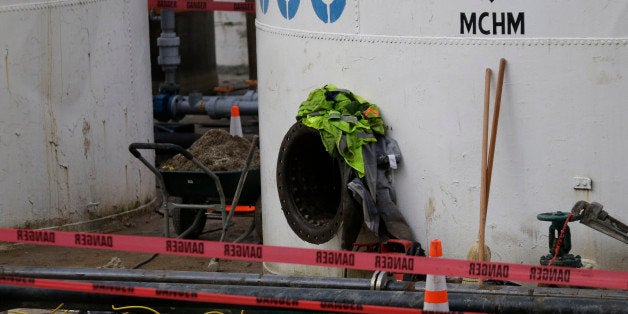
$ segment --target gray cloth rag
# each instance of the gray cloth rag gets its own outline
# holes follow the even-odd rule
[[[352,192],[352,197],[363,206],[364,220],[366,226],[383,240],[394,238],[412,241],[412,231],[399,211],[396,202],[396,195],[393,187],[392,172],[396,168],[396,164],[401,161],[401,154],[397,142],[393,139],[385,136],[378,137],[378,141],[363,146],[363,156],[365,168],[365,175],[366,187],[362,180],[355,178],[347,186]]]

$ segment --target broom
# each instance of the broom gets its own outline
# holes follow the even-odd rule
[[[487,159],[488,116],[490,93],[490,86],[491,70],[487,68],[485,79],[484,111],[483,128],[482,156],[481,175],[480,217],[480,222],[478,239],[470,249],[467,255],[467,260],[480,261],[490,261],[491,257],[490,249],[485,243],[485,229],[489,194],[491,181],[493,160],[495,148],[496,137],[501,101],[501,94],[503,86],[503,78],[506,61],[502,58],[500,61],[498,80],[491,132],[490,146]],[[482,283],[482,280],[478,280],[470,278],[464,278],[462,283]]]
[[[505,65],[506,67],[506,60],[501,57],[500,62],[496,94],[491,131],[491,136],[488,156],[486,192],[486,206],[488,206],[488,196],[490,192],[492,173],[493,161],[498,124],[503,84]]]

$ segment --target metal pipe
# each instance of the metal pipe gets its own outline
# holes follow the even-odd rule
[[[0,311],[5,311],[17,308],[48,309],[57,307],[60,303],[64,303],[62,310],[101,311],[105,313],[112,313],[112,305],[120,306],[123,305],[141,305],[149,307],[161,313],[171,313],[175,312],[184,313],[198,313],[198,309],[206,309],[227,308],[232,306],[204,304],[200,303],[184,302],[173,300],[155,299],[113,295],[102,295],[91,293],[41,289],[26,287],[16,287],[0,285],[0,295],[3,299],[0,303]]]
[[[4,275],[68,280],[113,281],[121,285],[129,282],[156,285],[170,289],[194,289],[191,291],[218,291],[222,293],[253,295],[263,297],[274,297],[282,291],[291,291],[288,297],[310,299],[314,296],[320,297],[343,296],[352,295],[347,300],[363,300],[372,305],[371,298],[380,299],[371,293],[382,292],[390,306],[413,306],[417,304],[391,298],[396,295],[384,294],[392,292],[402,293],[403,297],[421,303],[426,285],[422,282],[415,283],[398,281],[390,281],[384,285],[385,291],[372,291],[370,279],[350,278],[308,277],[235,273],[113,269],[57,268],[11,266],[0,266],[0,274]],[[525,311],[544,312],[558,312],[565,311],[586,313],[593,312],[624,312],[628,301],[628,291],[591,289],[507,286],[491,286],[491,289],[482,289],[475,285],[464,285],[448,283],[450,309],[455,310],[499,312]],[[0,286],[0,295],[4,296],[8,288]],[[313,290],[326,291],[321,294],[311,294]],[[268,295],[265,291],[272,291]]]
[[[62,299],[65,309],[82,310],[111,310],[111,305],[132,304],[149,305],[152,309],[160,310],[165,307],[166,312],[184,312],[182,308],[232,308],[238,306],[219,304],[208,304],[168,300],[108,295],[102,295],[91,293],[56,290],[46,290],[34,288],[6,286],[0,285],[0,296],[7,300],[11,300],[10,303],[3,302],[0,306],[0,311],[19,307],[34,308],[51,308],[57,306]],[[206,292],[255,296],[261,302],[275,300],[313,300],[327,302],[354,304],[364,299],[356,299],[355,293],[348,290],[335,290],[329,291],[318,289],[310,289],[306,291],[296,288],[274,288],[268,289],[257,287],[230,287],[226,288],[214,287],[198,287],[193,285],[171,284],[166,287],[154,284],[140,283],[135,286],[140,286],[167,289],[174,291]],[[399,292],[393,292],[397,297],[391,300],[390,295],[377,294],[370,297],[377,297],[380,302],[370,302],[369,304],[379,303],[389,306],[394,306],[402,300],[412,301],[412,307],[417,308],[421,306],[419,300],[409,293]],[[116,282],[98,282],[98,284],[116,285]],[[273,309],[274,313],[279,309]]]
[[[231,107],[235,105],[239,106],[241,115],[258,115],[258,95],[256,91],[247,91],[244,95],[228,96],[199,96],[192,94],[189,96],[176,96],[172,97],[170,105],[170,116],[183,116],[189,114],[205,114],[215,119],[230,117]]]
[[[159,66],[160,64],[165,75],[165,80],[164,85],[168,86],[172,86],[176,85],[175,77],[177,68],[181,61],[179,53],[180,40],[175,31],[175,14],[173,9],[162,9],[161,14],[160,23],[162,32],[157,39],[157,45],[159,48],[159,55],[157,59]]]
[[[285,276],[279,275],[265,275],[245,273],[197,272],[190,271],[121,269],[105,269],[49,267],[23,266],[17,266],[1,265],[0,274],[10,276],[30,277],[52,279],[96,280],[100,281],[105,280],[139,282],[152,282],[175,283],[179,282],[197,284],[236,285],[271,286],[278,286],[287,287],[291,286],[308,287],[361,289],[370,290],[370,281],[366,279],[352,278],[312,277]]]
[[[259,299],[260,304],[265,304],[265,301],[278,300],[308,300],[335,303],[381,305],[412,308],[420,308],[422,304],[422,297],[418,298],[417,293],[400,291],[382,291],[335,289],[304,288],[286,287],[266,287],[223,285],[207,285],[176,283],[167,284],[139,282],[131,285],[180,292],[201,292],[234,295],[252,296]],[[107,297],[100,301],[101,295],[97,294],[47,290],[45,294],[38,295],[36,291],[27,288],[4,286],[0,286],[0,295],[8,297],[12,300],[21,300],[21,302],[33,302],[33,300],[40,300],[46,302],[54,301],[58,304],[60,300],[68,304],[75,302],[83,304],[106,304],[111,305],[111,298]],[[125,286],[129,283],[112,281],[103,281],[96,283],[111,286]],[[142,302],[135,298],[134,304],[140,302],[147,303],[145,298]],[[153,299],[149,299],[151,304],[157,304]],[[120,304],[120,300],[115,303]]]
[[[371,290],[371,279],[359,278],[313,277],[266,274],[207,272],[164,270],[121,269],[58,267],[18,266],[0,265],[0,275],[52,279],[68,279],[72,280],[150,282],[225,285],[242,285],[341,289],[366,290]],[[491,286],[491,290],[480,290],[477,285],[464,285],[452,283],[448,283],[448,290],[464,293],[471,293],[480,291],[484,294],[516,294],[542,296],[563,296],[567,297],[576,295],[591,298],[621,297],[628,300],[628,291],[589,289],[537,287],[533,288],[520,286],[503,286],[497,285]],[[385,285],[384,290],[403,291],[415,290],[424,291],[424,282],[389,281]]]
[[[583,289],[570,289],[558,288],[562,292],[537,295],[518,290],[511,291],[514,287],[509,287],[500,293],[495,290],[483,290],[475,286],[462,287],[458,285],[453,289],[448,284],[448,294],[450,309],[456,311],[557,313],[558,312],[581,313],[616,313],[625,312],[628,300],[625,292],[617,291],[597,290],[590,294]],[[316,288],[225,285],[215,285],[180,283],[135,282],[131,285],[186,292],[204,292],[224,294],[253,296],[259,299],[262,305],[264,299],[285,300],[309,300],[350,304],[359,304],[382,305],[409,308],[423,308],[423,291],[386,291]],[[0,285],[0,295],[9,300],[14,300],[13,306],[31,305],[35,302],[47,303],[45,307],[55,306],[61,299],[68,304],[76,302],[82,306],[104,304],[110,305],[112,301],[110,297],[95,294],[45,290],[43,294],[41,289],[6,286]],[[129,282],[111,281],[98,282],[98,284],[126,286]],[[163,304],[163,300],[145,299],[141,301],[153,304]],[[199,306],[199,304],[181,302],[176,304],[182,306]],[[119,304],[123,301],[117,296],[115,303]],[[169,301],[171,308],[175,304]],[[594,299],[591,295],[598,295]],[[134,303],[139,301],[135,298]]]

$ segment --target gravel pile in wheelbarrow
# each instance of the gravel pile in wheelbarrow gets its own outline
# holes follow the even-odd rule
[[[213,129],[208,131],[191,145],[187,150],[197,159],[212,171],[225,171],[240,170],[244,168],[250,147],[251,143],[248,139],[231,135],[223,129]],[[177,154],[162,164],[160,168],[170,170],[200,170],[192,162],[181,155]],[[250,168],[258,168],[260,164],[259,155],[259,150],[256,146]]]

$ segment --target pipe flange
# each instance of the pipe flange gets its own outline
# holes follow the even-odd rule
[[[319,131],[306,126],[297,121],[288,131],[281,144],[277,164],[277,186],[282,209],[289,225],[298,237],[307,242],[315,244],[325,243],[334,237],[342,224],[344,211],[341,201],[341,195],[344,184],[342,166],[336,158],[332,158],[326,151],[321,141]]]
[[[375,271],[372,276],[371,279],[370,286],[370,290],[386,290],[387,284],[391,281],[392,281],[396,280],[394,276],[392,274],[385,271]]]

